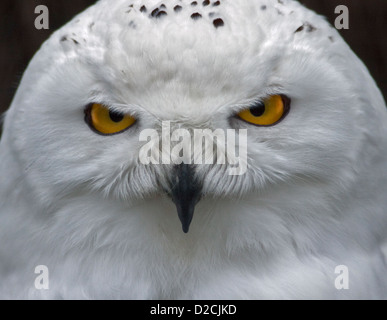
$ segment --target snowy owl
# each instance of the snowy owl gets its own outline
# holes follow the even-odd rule
[[[387,110],[381,94],[366,68],[327,21],[294,0],[108,0],[101,0],[52,35],[35,56],[24,75],[13,102],[4,119],[0,155],[0,298],[33,299],[332,299],[387,298],[387,268],[386,259],[387,225]],[[235,132],[235,153],[243,153],[241,134],[246,133],[246,171],[231,175],[229,168],[236,166],[221,145],[206,146],[206,135],[200,145],[227,160],[223,163],[198,163],[185,154],[181,162],[144,163],[140,156],[144,146],[168,138],[179,128],[188,134],[188,139],[170,140],[171,149],[151,149],[150,155],[160,150],[159,159],[178,158],[171,147],[179,145],[186,151],[194,144],[191,132]],[[152,138],[140,139],[143,132],[152,132]]]

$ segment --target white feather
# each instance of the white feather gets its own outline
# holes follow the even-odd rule
[[[5,120],[0,152],[0,298],[90,299],[99,298],[170,299],[346,298],[387,298],[386,253],[381,246],[387,241],[387,111],[382,96],[366,68],[336,32],[324,19],[292,0],[222,0],[220,6],[191,6],[190,1],[176,2],[183,6],[181,13],[174,13],[174,2],[166,2],[168,16],[157,19],[148,16],[161,2],[154,0],[101,0],[58,31],[45,43],[30,63]],[[221,129],[248,129],[248,172],[241,176],[227,176],[227,166],[198,166],[197,173],[204,185],[205,197],[198,203],[190,232],[183,234],[172,200],[165,196],[161,186],[171,170],[170,166],[144,166],[139,163],[139,131],[146,128],[161,130],[162,120],[171,121],[175,127]],[[279,125],[268,128],[251,126],[230,117],[247,102],[275,93],[287,94],[292,100],[290,113]],[[139,121],[136,127],[120,135],[105,137],[94,134],[84,122],[84,107],[92,101],[100,101],[136,115]],[[42,292],[34,287],[37,265],[46,265],[50,271],[50,289]],[[345,264],[349,270],[349,290],[335,289],[335,268]],[[222,18],[225,26],[214,28],[214,18]],[[189,16],[197,11],[203,18],[195,21]],[[147,13],[140,12],[141,5],[146,5]]]

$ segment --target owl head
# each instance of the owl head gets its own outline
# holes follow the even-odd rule
[[[353,186],[359,173],[366,170],[367,147],[385,134],[386,115],[384,102],[368,71],[337,33],[324,19],[292,0],[215,1],[101,0],[53,34],[34,57],[25,74],[12,105],[5,118],[2,149],[12,156],[34,201],[45,210],[76,200],[93,196],[97,203],[111,203],[127,211],[129,217],[132,208],[155,204],[147,209],[149,225],[176,226],[176,210],[186,233],[196,210],[198,215],[195,231],[213,225],[222,230],[230,223],[222,215],[237,223],[242,215],[254,217],[261,210],[284,208],[314,202],[326,207],[334,203]],[[227,208],[236,204],[244,213],[225,214]],[[245,169],[239,174],[229,174],[238,164]],[[205,150],[214,151],[213,161],[207,161]],[[198,160],[192,149],[202,151],[203,158]],[[195,132],[202,132],[203,138],[195,139]]]

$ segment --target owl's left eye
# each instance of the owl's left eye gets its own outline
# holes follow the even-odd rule
[[[238,117],[248,123],[258,126],[272,126],[278,123],[288,114],[290,107],[290,99],[283,95],[273,95],[263,100],[258,102],[253,106],[238,113]]]
[[[93,103],[88,106],[85,111],[85,120],[88,125],[95,131],[100,134],[105,135],[111,135],[121,133],[126,130],[130,128],[137,121],[134,117],[130,115],[110,110],[108,107],[98,103]]]

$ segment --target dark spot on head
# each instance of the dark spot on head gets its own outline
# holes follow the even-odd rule
[[[216,1],[213,5],[214,6],[218,6],[222,3],[220,1]]]
[[[277,9],[277,13],[280,15],[284,15],[284,14],[281,10]]]
[[[197,20],[202,18],[202,15],[201,14],[196,12],[197,13],[193,13],[191,16],[191,17],[193,20]]]
[[[307,31],[308,32],[312,32],[316,30],[317,30],[313,25],[308,22],[304,23],[304,24],[307,28],[306,32]]]
[[[131,8],[133,8],[135,6],[132,4],[128,6]]]
[[[133,20],[129,23],[129,27],[133,28],[134,29],[138,28],[137,27],[134,21]]]
[[[79,42],[76,40],[72,38],[71,40],[77,45],[79,45]]]
[[[279,5],[280,4],[284,4],[282,0],[278,0]]]
[[[162,9],[166,9],[166,5],[165,4],[161,4],[160,8]]]
[[[145,5],[144,5],[140,8],[140,12],[146,13],[147,11],[147,9]]]
[[[315,28],[315,27],[308,22],[305,23],[297,29],[294,33],[300,32],[304,30],[306,27],[306,32],[312,32],[318,29]]]
[[[131,8],[130,10],[126,11],[126,13],[130,13],[131,12]]]
[[[159,11],[156,16],[156,18],[162,18],[162,17],[167,15],[167,12],[163,11]]]
[[[267,6],[266,5],[262,5],[261,7],[261,11],[262,9],[263,11],[267,9]]]
[[[300,32],[304,30],[304,25],[300,26],[294,33],[296,33]]]
[[[91,30],[95,24],[93,21],[89,26],[90,31]]]
[[[155,16],[159,13],[159,9],[158,8],[154,9],[151,13],[151,16],[153,17],[157,17]]]
[[[331,36],[328,37],[331,42],[334,42],[334,38]]]
[[[214,17],[215,16],[215,12],[210,12],[209,15],[209,17]]]
[[[210,3],[210,1],[208,0],[204,0],[206,1],[203,1],[202,5],[204,6],[208,6]]]
[[[193,1],[191,4],[191,6],[197,6],[198,2],[197,4],[197,1]]]
[[[62,42],[67,41],[67,39],[68,41],[67,36],[63,36],[60,40]]]
[[[213,23],[214,27],[216,28],[224,26],[224,21],[220,18],[216,19],[213,21]]]
[[[175,13],[176,12],[180,12],[182,10],[182,6],[178,5],[177,4],[174,8]]]

